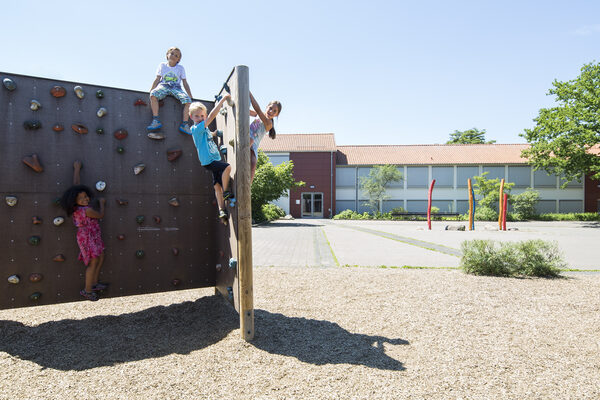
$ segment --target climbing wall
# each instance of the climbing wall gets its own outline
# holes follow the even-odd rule
[[[222,227],[218,219],[211,176],[199,163],[191,136],[179,133],[177,128],[181,120],[182,104],[169,96],[160,107],[160,116],[164,126],[152,140],[144,128],[150,123],[151,115],[147,93],[79,83],[0,73],[3,82],[0,88],[0,225],[0,309],[82,300],[79,292],[84,286],[84,265],[77,258],[76,227],[55,201],[72,184],[74,160],[82,161],[81,183],[91,187],[96,200],[101,197],[106,199],[106,213],[100,223],[106,250],[100,280],[111,284],[100,298],[215,286],[218,251],[215,232]],[[211,111],[212,102],[204,102]]]

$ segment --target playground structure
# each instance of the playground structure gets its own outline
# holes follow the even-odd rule
[[[232,102],[225,105],[215,125],[222,133],[219,144],[232,167],[232,186],[237,201],[227,203],[231,216],[227,227],[220,223],[210,173],[200,166],[191,136],[177,132],[181,117],[181,104],[170,96],[161,103],[160,113],[164,128],[150,136],[145,129],[151,117],[147,92],[143,92],[5,73],[0,73],[4,85],[0,89],[0,159],[1,230],[0,235],[1,252],[0,265],[1,277],[0,309],[52,304],[83,300],[78,291],[83,287],[85,267],[77,258],[76,227],[56,201],[72,183],[74,160],[82,161],[81,182],[91,188],[95,196],[106,198],[106,213],[101,225],[106,251],[100,279],[111,284],[101,297],[115,297],[213,286],[239,311],[242,337],[247,340],[253,339],[252,267],[249,168],[236,169],[236,165],[249,165],[249,147],[248,124],[249,116],[248,67],[236,66],[224,85],[232,95]],[[211,102],[202,101],[209,110],[215,105]]]

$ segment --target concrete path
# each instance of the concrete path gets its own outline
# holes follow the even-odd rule
[[[253,263],[258,266],[294,266],[325,267],[339,265],[375,266],[458,267],[461,254],[460,245],[464,240],[485,239],[500,241],[519,241],[533,239],[541,239],[545,241],[556,241],[570,269],[600,270],[600,258],[597,251],[600,241],[600,224],[596,222],[524,222],[507,224],[510,231],[498,231],[495,223],[476,223],[476,231],[445,231],[446,225],[465,225],[465,222],[432,221],[432,230],[427,230],[426,221],[346,221],[300,219],[277,221],[253,228]]]

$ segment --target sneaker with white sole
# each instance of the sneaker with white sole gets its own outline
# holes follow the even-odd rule
[[[158,118],[153,118],[151,123],[148,127],[147,125],[147,131],[151,131],[160,129],[162,126],[162,124]]]
[[[178,130],[182,133],[189,134],[191,134],[191,130],[190,127],[187,122],[182,122],[179,126]]]

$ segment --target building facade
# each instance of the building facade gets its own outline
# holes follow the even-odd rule
[[[570,182],[563,189],[564,178],[540,170],[535,171],[520,154],[527,144],[420,145],[386,145],[336,146],[333,134],[295,134],[291,135],[278,135],[276,140],[263,140],[260,147],[274,163],[292,160],[294,164],[294,178],[306,182],[306,186],[292,191],[288,198],[279,199],[277,204],[296,218],[308,217],[327,218],[347,209],[359,212],[372,211],[366,204],[368,198],[360,189],[361,178],[366,177],[373,166],[387,164],[396,165],[403,178],[400,182],[390,184],[385,194],[389,197],[381,203],[381,208],[385,213],[399,207],[409,212],[426,212],[428,189],[431,182],[435,179],[432,204],[442,212],[457,213],[466,213],[468,209],[468,179],[486,172],[488,179],[502,178],[515,184],[511,193],[519,194],[531,187],[541,195],[537,207],[538,213],[598,212],[600,208],[600,182],[588,178]]]

